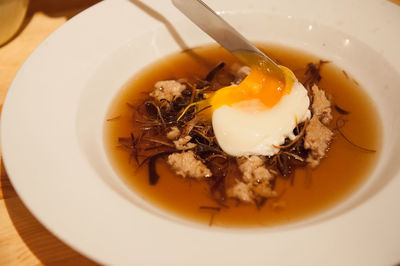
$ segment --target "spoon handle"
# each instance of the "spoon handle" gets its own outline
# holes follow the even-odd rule
[[[201,0],[172,0],[174,5],[195,24],[223,47],[236,56],[239,60],[248,65],[252,66],[256,65],[265,70],[282,81],[284,81],[284,76],[282,71],[276,63],[245,38],[237,31]]]

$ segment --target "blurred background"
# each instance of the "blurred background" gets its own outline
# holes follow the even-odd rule
[[[7,89],[19,68],[33,50],[48,36],[56,29],[69,19],[82,11],[100,1],[98,0],[0,0],[0,103],[2,103]]]

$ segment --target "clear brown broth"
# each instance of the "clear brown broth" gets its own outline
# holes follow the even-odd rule
[[[165,162],[161,161],[156,167],[161,177],[157,186],[149,186],[146,166],[137,168],[127,152],[118,148],[118,137],[127,137],[133,130],[132,111],[125,103],[137,104],[148,96],[147,92],[152,90],[154,83],[160,80],[188,77],[195,75],[203,78],[217,63],[223,61],[229,64],[237,61],[222,48],[214,46],[206,46],[166,57],[148,66],[130,80],[113,101],[107,115],[109,121],[105,121],[105,146],[112,164],[123,180],[144,199],[175,215],[194,221],[207,224],[211,221],[214,226],[237,227],[271,226],[291,223],[307,218],[331,208],[347,198],[362,185],[375,165],[379,152],[381,137],[381,123],[372,100],[351,76],[331,63],[324,65],[321,72],[322,79],[318,85],[333,96],[336,104],[351,113],[343,117],[348,121],[342,131],[348,139],[363,147],[376,150],[375,153],[365,152],[353,146],[336,133],[327,156],[316,169],[297,169],[293,182],[278,177],[275,190],[283,192],[278,200],[269,200],[260,210],[252,205],[242,205],[232,204],[230,208],[223,208],[218,212],[200,209],[200,206],[217,206],[208,194],[208,185],[199,182],[182,179],[171,172]],[[303,52],[282,46],[260,45],[258,46],[279,63],[288,67],[296,73],[301,73],[309,62],[318,62],[319,58]],[[339,114],[334,111],[334,122]]]

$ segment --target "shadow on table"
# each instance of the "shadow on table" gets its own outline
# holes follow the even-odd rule
[[[29,211],[17,195],[8,178],[4,168],[3,161],[1,161],[1,188],[5,204],[10,218],[15,228],[22,239],[35,256],[45,265],[96,265],[96,263],[81,255],[65,244],[45,228]]]
[[[25,18],[20,28],[19,29],[10,40],[0,46],[0,48],[5,46],[16,38],[26,27],[30,22],[35,13],[41,12],[50,17],[64,17],[67,19],[71,18],[82,11],[95,4],[102,0],[71,0],[65,1],[43,0],[30,0]]]

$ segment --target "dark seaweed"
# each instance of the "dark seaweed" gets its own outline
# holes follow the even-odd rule
[[[306,70],[304,74],[303,80],[302,82],[304,86],[308,89],[310,89],[314,84],[318,84],[319,82],[322,78],[320,73],[321,71],[322,66],[327,63],[329,63],[329,61],[320,60],[318,63],[311,63],[311,62],[307,64]]]
[[[229,207],[224,203],[227,198],[226,195],[226,177],[227,177],[230,164],[231,157],[222,157],[224,156],[219,157],[210,155],[207,159],[206,165],[210,170],[212,172],[213,178],[208,180],[210,191],[210,195],[212,198],[220,207]]]
[[[349,79],[349,77],[346,71],[344,70],[342,70],[342,72],[346,78],[347,79]]]
[[[137,140],[135,138],[133,133],[131,131],[130,136],[130,140],[132,149],[131,156],[134,157],[137,164],[139,163],[138,159],[138,155],[136,146],[136,142]]]
[[[197,145],[195,151],[203,158],[202,154],[206,153],[207,154],[213,154],[217,153],[218,154],[222,154],[224,153],[219,146],[218,147],[215,143],[211,144],[205,144],[198,142],[197,141]]]
[[[343,119],[339,118],[336,121],[336,128],[335,128],[344,139],[350,144],[354,147],[364,152],[374,153],[377,151],[373,149],[366,148],[355,143],[351,140],[342,132],[341,127],[342,129],[347,121]]]
[[[149,184],[154,186],[155,185],[158,183],[160,177],[156,169],[156,163],[158,159],[162,157],[171,153],[172,152],[161,152],[149,158],[148,168],[149,178]]]
[[[214,78],[217,73],[218,72],[224,68],[225,64],[224,62],[221,62],[208,73],[205,78],[205,81],[211,82]]]
[[[221,210],[221,207],[207,206],[200,206],[199,209],[202,210],[215,211],[217,212]]]
[[[133,135],[131,136],[132,140],[127,142],[124,138],[123,144],[126,149],[131,149],[131,154],[135,159],[139,167],[148,163],[149,181],[149,185],[156,185],[160,177],[156,170],[156,163],[158,159],[164,157],[169,153],[177,152],[172,141],[166,138],[166,134],[172,127],[177,126],[181,132],[181,136],[189,135],[193,138],[189,142],[196,144],[194,151],[198,158],[204,160],[209,167],[214,170],[213,175],[218,176],[222,168],[218,168],[220,158],[212,158],[216,155],[223,155],[224,153],[215,141],[215,138],[210,121],[200,121],[197,115],[211,106],[198,110],[195,105],[187,108],[191,103],[204,100],[202,93],[210,88],[210,82],[206,80],[197,80],[195,84],[185,82],[186,87],[179,97],[176,97],[170,101],[163,100],[158,101],[150,97],[136,107],[131,106],[134,110],[134,120],[141,130],[140,137],[135,139]],[[224,67],[225,63],[218,64],[207,76],[210,80]],[[215,187],[219,186],[217,181]]]
[[[293,172],[298,168],[307,166],[306,160],[309,152],[304,147],[304,139],[305,129],[307,125],[307,122],[300,124],[295,128],[293,132],[296,136],[294,140],[286,139],[283,145],[279,146],[280,150],[277,154],[271,157],[267,161],[267,163],[275,168],[280,173],[281,177],[286,178],[292,178]]]
[[[136,147],[136,141],[134,136],[132,132],[130,135],[131,136],[127,138],[125,137],[119,137],[118,139],[119,147],[129,151],[130,155],[129,159],[134,158],[137,164],[138,162],[138,155]]]
[[[156,118],[158,115],[157,107],[154,102],[152,102],[148,101],[150,102],[145,102],[145,106],[146,110],[148,116],[152,118]]]
[[[337,105],[335,103],[334,107],[339,114],[346,115],[350,114],[350,112],[343,109]]]
[[[267,201],[267,198],[263,197],[256,197],[255,200],[255,204],[257,209],[259,210],[264,206]]]

